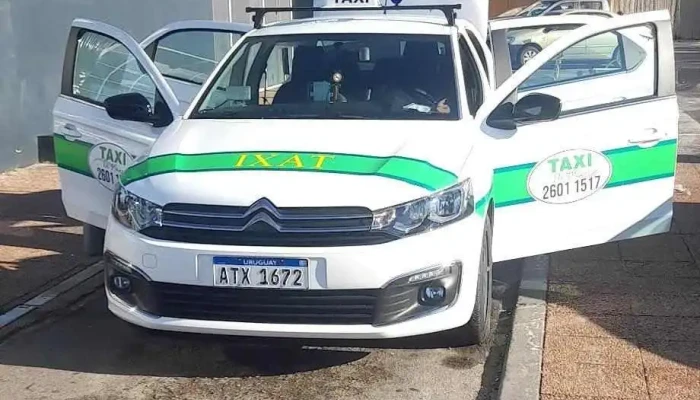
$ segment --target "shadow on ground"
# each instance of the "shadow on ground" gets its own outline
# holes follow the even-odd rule
[[[5,311],[39,292],[44,288],[55,284],[65,276],[75,272],[98,259],[84,256],[82,252],[82,228],[80,224],[66,216],[62,204],[59,190],[47,190],[32,192],[12,192],[0,187],[0,311]]]
[[[172,333],[146,330],[121,321],[107,310],[104,295],[101,288],[80,303],[49,320],[13,336],[0,346],[0,364],[102,374],[168,377],[200,377],[204,378],[266,376],[285,375],[319,370],[354,363],[361,363],[373,351],[425,350],[445,347],[455,343],[450,332],[413,338],[382,341],[357,340],[353,341],[277,339],[267,339]],[[510,328],[510,316],[517,297],[517,284],[520,277],[520,262],[499,264],[495,270],[494,309],[503,311],[494,313],[494,323],[498,324],[496,340],[487,347],[471,346],[444,350],[441,365],[455,370],[469,369],[479,364],[487,364],[482,379],[482,399],[497,386]],[[370,367],[356,369],[358,374],[382,374]],[[410,353],[410,357],[420,357],[421,352]]]

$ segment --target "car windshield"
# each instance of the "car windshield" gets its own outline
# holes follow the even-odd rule
[[[448,35],[378,34],[305,34],[251,37],[242,42],[219,72],[196,107],[190,118],[205,119],[433,119],[452,120],[460,118],[451,42]]]

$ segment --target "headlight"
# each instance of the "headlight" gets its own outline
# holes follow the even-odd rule
[[[434,229],[469,216],[474,211],[474,202],[471,181],[467,178],[465,181],[429,196],[396,206],[376,211],[373,214],[372,230],[383,231],[398,236],[404,236]]]
[[[507,39],[508,44],[513,44],[515,42],[516,38],[515,36],[508,36]]]
[[[162,226],[162,208],[155,204],[131,193],[122,186],[120,184],[115,192],[112,209],[112,213],[117,220],[122,224],[136,231],[140,231],[151,226]]]

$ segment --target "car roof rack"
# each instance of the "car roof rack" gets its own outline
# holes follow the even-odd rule
[[[254,13],[252,19],[255,29],[260,29],[263,25],[263,19],[266,13],[281,12],[313,12],[320,11],[324,12],[347,11],[390,11],[429,10],[440,10],[444,14],[449,26],[454,26],[456,18],[456,10],[462,9],[461,4],[436,4],[434,5],[414,5],[402,6],[398,5],[394,6],[368,7],[340,7],[336,8],[316,7],[246,7],[246,13]]]

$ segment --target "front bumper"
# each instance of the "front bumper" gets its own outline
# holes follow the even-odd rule
[[[105,250],[137,269],[153,286],[180,289],[185,288],[208,298],[212,296],[234,296],[239,289],[213,288],[213,256],[256,256],[309,259],[309,289],[306,293],[332,296],[338,293],[374,293],[379,299],[389,283],[402,276],[436,265],[447,265],[457,262],[461,264],[455,299],[449,305],[433,308],[411,318],[391,323],[378,323],[376,318],[367,321],[359,320],[346,323],[287,323],[227,320],[216,316],[209,318],[199,316],[191,317],[154,315],[143,308],[126,302],[107,287],[108,308],[116,315],[129,322],[148,328],[174,331],[251,336],[356,339],[370,339],[409,336],[448,330],[465,324],[471,316],[474,300],[483,229],[483,219],[475,215],[452,225],[430,232],[383,244],[367,246],[283,248],[210,245],[172,242],[149,238],[127,229],[110,217],[106,237]],[[273,297],[279,296],[279,292],[269,292]],[[310,305],[309,313],[313,312],[316,305]],[[231,304],[241,300],[231,297]],[[225,294],[221,290],[232,291]]]

